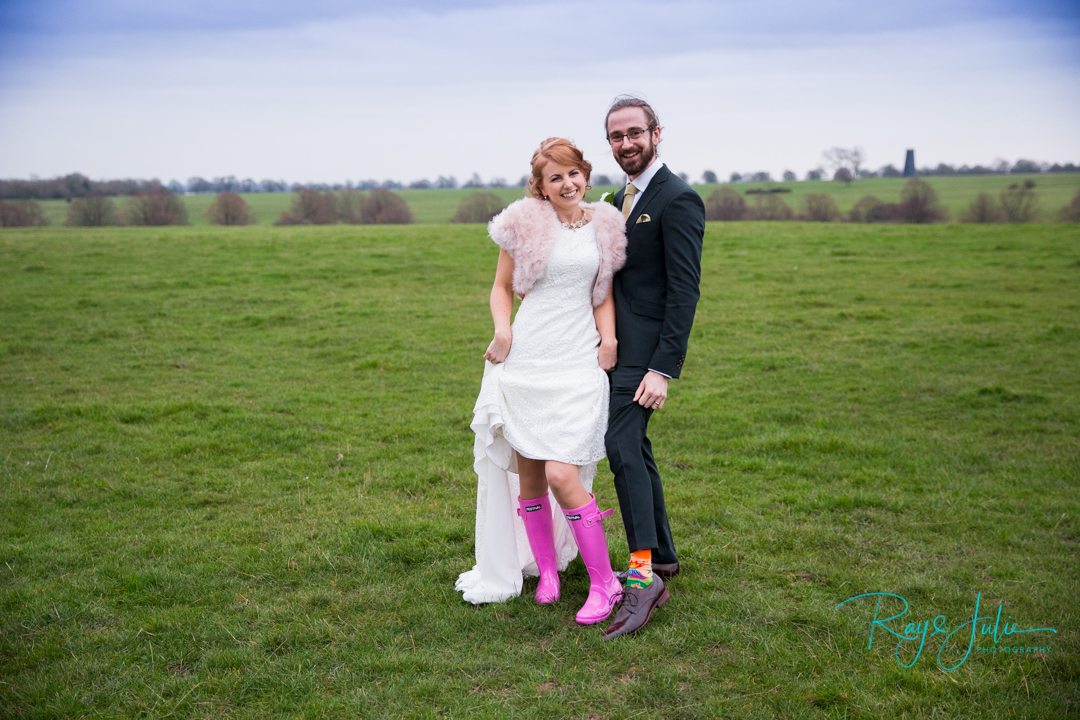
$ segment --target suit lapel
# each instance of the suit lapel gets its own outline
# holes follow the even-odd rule
[[[667,180],[671,173],[670,169],[665,164],[657,172],[636,204],[633,210],[627,219],[627,236],[633,230],[638,218],[644,211],[652,200],[659,194],[662,184]],[[617,201],[621,204],[621,199]]]

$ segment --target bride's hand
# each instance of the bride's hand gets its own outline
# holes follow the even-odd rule
[[[598,350],[598,360],[600,368],[605,371],[609,371],[615,367],[617,360],[617,341],[613,339],[609,341],[602,340]]]
[[[483,357],[494,364],[499,364],[505,361],[510,349],[512,340],[512,333],[508,331],[504,334],[496,333]]]

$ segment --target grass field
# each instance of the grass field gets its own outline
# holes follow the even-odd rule
[[[480,226],[0,230],[0,713],[3,717],[410,718],[682,718],[1077,717],[1080,697],[1080,241],[1077,226],[880,226],[733,223],[708,225],[701,302],[682,379],[651,428],[685,573],[671,582],[672,599],[639,636],[610,643],[572,621],[588,582],[578,561],[564,574],[562,602],[540,608],[527,597],[478,609],[461,602],[452,581],[471,565],[475,491],[468,423],[491,330],[486,303],[497,251]],[[922,656],[909,669],[898,665],[888,633],[879,627],[868,650],[873,603],[848,597],[890,591],[909,600],[911,623],[942,616],[951,628],[970,618],[979,592],[982,616],[1058,632],[1000,639],[1049,650],[1025,654],[975,652],[951,673],[936,667],[942,636],[928,636]],[[607,526],[613,559],[626,562],[618,513]],[[618,507],[604,467],[595,485],[603,507]],[[953,642],[943,655],[946,666],[959,662],[966,643]],[[910,642],[900,652],[905,665],[916,655]]]
[[[1007,185],[1030,178],[1035,180],[1039,207],[1038,219],[1043,222],[1056,222],[1059,209],[1068,203],[1080,190],[1080,176],[1073,174],[1042,174],[1038,175],[998,176],[930,177],[925,179],[937,190],[950,221],[957,222],[967,207],[980,192],[988,192],[995,197]],[[858,200],[867,195],[873,195],[886,202],[897,202],[906,179],[894,178],[861,179],[848,185],[832,181],[807,181],[775,184],[793,190],[782,197],[797,213],[804,210],[804,195],[811,193],[833,195],[843,213],[847,213]],[[404,190],[398,191],[407,201],[417,223],[449,223],[462,200],[477,191],[469,189],[452,190]],[[271,225],[290,205],[294,196],[290,193],[244,194],[258,225]],[[192,226],[207,226],[206,211],[213,199],[211,194],[184,197]],[[66,216],[67,202],[60,200],[40,202],[51,225],[62,225]],[[508,203],[524,195],[524,190],[517,188],[489,189]],[[700,185],[695,188],[705,199],[721,185]],[[761,183],[746,183],[730,186],[741,191],[765,186]],[[587,197],[595,201],[603,191],[617,188],[595,188]]]

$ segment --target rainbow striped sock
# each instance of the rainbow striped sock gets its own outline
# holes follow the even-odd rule
[[[652,584],[653,578],[651,555],[651,550],[641,550],[632,552],[630,557],[629,570],[626,583],[626,587],[631,588],[645,588]]]

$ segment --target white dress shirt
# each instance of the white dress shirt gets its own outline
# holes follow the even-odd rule
[[[633,185],[637,188],[637,192],[632,198],[631,214],[642,195],[643,195],[652,179],[659,170],[665,164],[661,161],[655,159],[637,178],[627,183]]]

